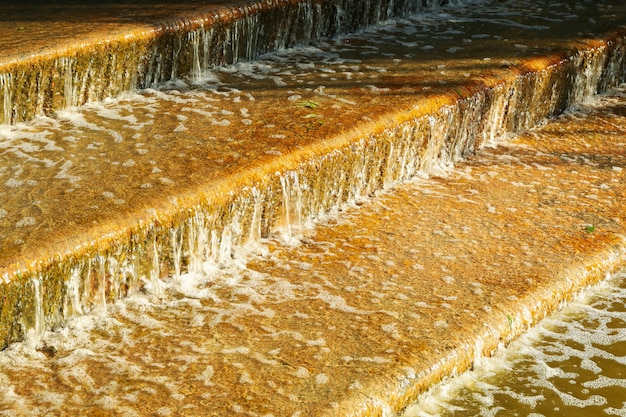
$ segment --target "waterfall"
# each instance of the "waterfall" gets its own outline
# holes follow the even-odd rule
[[[159,248],[156,241],[156,236],[153,241],[152,263],[152,267],[150,271],[149,289],[151,293],[157,297],[162,297],[162,292],[160,278],[161,271],[160,271]]]
[[[0,124],[10,124],[13,119],[13,78],[12,74],[4,74],[0,73],[0,92],[2,95],[2,110]]]
[[[528,128],[542,119],[586,98],[601,86],[614,85],[623,80],[623,43],[621,39],[606,46],[578,53],[557,65],[522,75],[508,82],[477,88],[464,97],[446,101],[437,108],[423,111],[417,107],[392,126],[372,124],[369,135],[349,137],[309,149],[277,157],[281,168],[269,164],[231,182],[227,179],[209,194],[200,193],[190,205],[178,206],[159,216],[159,220],[120,232],[118,237],[107,236],[108,245],[86,246],[83,254],[55,261],[54,265],[44,266],[37,273],[44,286],[54,287],[56,281],[66,282],[60,299],[44,299],[46,316],[45,322],[54,326],[73,314],[80,314],[95,309],[106,311],[107,303],[124,296],[146,283],[158,297],[161,290],[160,278],[168,274],[201,273],[209,266],[231,262],[238,252],[256,244],[263,238],[279,235],[285,242],[300,238],[306,227],[378,190],[393,187],[397,182],[445,169],[459,159],[506,134]],[[2,340],[15,340],[21,337],[18,327],[3,328]],[[14,286],[17,295],[22,292],[20,281],[5,277],[5,285]]]
[[[285,1],[251,3],[235,7],[225,13],[223,9],[191,11],[191,16],[157,23],[151,32],[130,34],[122,38],[94,44],[77,45],[49,51],[42,58],[35,55],[22,63],[0,67],[0,91],[3,110],[1,123],[8,124],[30,120],[37,115],[46,114],[110,97],[118,97],[122,92],[140,88],[147,88],[175,78],[198,79],[215,66],[253,60],[261,54],[300,45],[307,45],[322,39],[357,31],[386,20],[437,7],[441,0],[422,2],[410,0],[380,0],[364,2],[352,0],[343,0],[318,2],[311,0],[293,2]],[[11,82],[19,77],[20,83]]]
[[[32,324],[28,331],[28,339],[30,342],[35,344],[39,342],[46,329],[45,320],[45,316],[43,311],[44,305],[42,287],[42,281],[40,277],[35,277],[30,280],[33,291],[33,298],[32,302],[33,306],[32,313],[33,313]]]
[[[342,132],[325,143],[283,154],[233,178],[227,177],[209,189],[203,189],[183,203],[166,202],[163,210],[145,217],[140,224],[123,226],[98,242],[84,243],[30,269],[18,264],[1,278],[11,294],[4,311],[16,321],[0,327],[1,347],[24,336],[33,322],[18,312],[19,299],[31,294],[23,283],[37,275],[45,289],[56,297],[43,297],[45,323],[55,326],[71,315],[107,308],[107,304],[147,284],[159,295],[161,278],[171,273],[178,277],[186,273],[200,273],[213,266],[223,264],[269,237],[280,236],[285,242],[300,239],[308,226],[375,192],[416,176],[428,176],[508,134],[518,132],[626,79],[624,36],[613,35],[608,42],[595,41],[550,62],[526,60],[521,68],[512,68],[503,79],[486,78],[452,95],[442,94],[426,104],[416,94],[415,105],[390,120],[364,122],[358,131]],[[163,22],[155,34],[118,39],[69,56],[27,63],[0,74],[1,114],[5,122],[21,122],[40,112],[78,106],[86,101],[102,99],[136,87],[148,87],[175,77],[201,78],[213,66],[253,59],[265,52],[310,42],[355,30],[404,14],[439,6],[438,0],[420,2],[381,0],[363,2],[340,0],[334,2],[254,3],[217,14],[205,13],[197,17]]]
[[[82,282],[81,277],[81,268],[77,266],[72,269],[69,279],[65,282],[67,295],[64,310],[65,320],[72,316],[78,316],[84,314],[83,298],[80,291]]]

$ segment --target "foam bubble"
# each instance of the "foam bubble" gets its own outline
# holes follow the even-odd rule
[[[15,178],[9,178],[5,183],[6,186],[9,187],[13,188],[17,188],[21,187],[24,183],[24,181],[23,180],[19,180]]]
[[[32,217],[24,217],[16,223],[16,227],[20,228],[30,226],[32,226],[36,224],[36,219]]]
[[[316,376],[316,383],[319,385],[325,384],[329,382],[330,380],[330,379],[327,374],[322,373],[317,375]]]

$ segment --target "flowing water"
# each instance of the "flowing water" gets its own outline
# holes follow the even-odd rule
[[[255,58],[262,53],[311,43],[340,34],[353,32],[387,20],[423,10],[431,10],[441,5],[440,0],[346,1],[213,2],[209,4],[195,0],[168,2],[153,1],[143,2],[125,1],[79,2],[61,0],[50,5],[41,2],[0,4],[0,14],[12,17],[7,22],[0,21],[0,97],[4,96],[0,122],[13,123],[32,119],[35,115],[50,114],[59,109],[116,96],[125,91],[153,86],[158,83],[182,77],[197,79],[212,67]]]
[[[444,382],[423,395],[418,403],[409,406],[402,416],[407,417],[446,416],[578,416],[626,416],[626,271],[616,274],[600,284],[586,291],[562,311],[547,319],[493,358],[485,359],[475,364],[474,369]]]
[[[477,361],[516,334],[526,331],[536,318],[531,309],[552,303],[551,310],[587,279],[594,268],[602,273],[620,263],[625,251],[612,253],[606,246],[620,246],[619,236],[626,234],[626,216],[621,203],[626,191],[626,93],[623,89],[597,99],[508,144],[484,150],[441,176],[416,180],[369,198],[362,198],[297,239],[263,238],[246,253],[236,251],[229,261],[214,262],[200,254],[193,259],[198,268],[163,280],[151,276],[143,289],[120,301],[99,304],[90,314],[72,318],[52,332],[35,326],[27,341],[11,345],[0,354],[0,413],[8,416],[92,414],[134,416],[157,415],[205,416],[243,415],[286,416],[319,415],[393,415],[427,383]],[[605,364],[579,361],[567,348],[554,356],[572,357],[570,365],[595,372]],[[81,308],[75,275],[68,282],[69,303]],[[28,282],[36,299],[42,295],[39,281]],[[610,366],[595,386],[616,377]],[[563,369],[568,384],[577,370]],[[211,242],[207,235],[194,240]],[[601,331],[606,327],[589,325]]]
[[[573,0],[561,3],[539,2],[535,13],[519,2],[463,2],[327,42],[269,54],[256,61],[208,69],[201,53],[194,54],[185,80],[176,80],[115,100],[52,114],[29,123],[2,127],[0,213],[4,303],[0,312],[3,346],[29,336],[0,353],[0,411],[7,415],[97,413],[127,415],[293,415],[340,414],[347,407],[395,412],[420,390],[413,385],[424,375],[440,376],[471,362],[527,328],[535,318],[533,308],[556,302],[539,297],[530,308],[523,292],[538,288],[566,297],[572,290],[570,278],[547,273],[574,262],[563,274],[584,281],[620,263],[624,218],[618,202],[624,181],[623,138],[622,92],[602,100],[593,122],[577,114],[561,123],[556,137],[568,136],[569,148],[526,149],[523,145],[487,152],[455,177],[413,185],[357,211],[371,195],[417,176],[427,177],[513,132],[522,130],[624,80],[622,37],[605,44],[592,38],[623,21],[625,5],[614,0],[597,3]],[[14,76],[1,76],[5,119],[15,120]],[[67,70],[65,107],[73,107],[76,82]],[[238,57],[255,57],[249,42],[230,43]],[[199,32],[186,38],[193,51],[201,46]],[[354,209],[349,219],[335,220],[348,206]],[[319,222],[319,236],[308,235],[313,222]],[[507,256],[509,268],[503,268],[498,256]],[[509,294],[496,293],[504,280]],[[167,77],[181,75],[169,67]]]
[[[178,80],[122,98],[2,129],[0,177],[6,187],[0,190],[0,224],[2,230],[0,270],[7,286],[32,278],[41,280],[46,327],[56,326],[72,315],[134,292],[146,282],[195,267],[196,254],[219,264],[236,248],[272,234],[297,235],[302,225],[376,190],[450,163],[511,132],[522,130],[597,92],[622,81],[624,44],[619,37],[608,44],[590,39],[593,33],[577,33],[581,27],[600,34],[605,28],[602,17],[618,26],[623,5],[607,0],[606,4],[545,2],[541,14],[529,14],[520,3],[460,3],[318,45],[274,53],[254,62],[215,68],[199,80]],[[35,286],[6,289],[12,295],[3,310],[3,345],[18,339],[37,324]],[[563,35],[586,45],[583,51],[570,54],[576,42],[563,42]],[[70,285],[69,276],[76,276],[80,288]],[[533,73],[533,65],[544,69]]]

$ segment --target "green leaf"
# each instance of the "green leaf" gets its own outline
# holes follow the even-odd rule
[[[320,106],[321,106],[321,104],[312,100],[302,100],[297,103],[298,107],[314,109]]]

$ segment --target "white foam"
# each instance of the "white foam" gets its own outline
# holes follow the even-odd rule
[[[321,385],[328,383],[330,380],[329,376],[327,374],[323,373],[316,375],[315,382],[316,380],[316,384]]]
[[[35,225],[37,222],[35,218],[31,217],[25,217],[23,218],[17,222],[15,226],[18,228],[26,227]]]
[[[626,275],[618,275],[598,285],[579,297],[556,316],[547,319],[492,358],[480,359],[480,366],[457,377],[449,379],[422,396],[419,402],[408,407],[403,416],[419,416],[450,415],[457,411],[462,411],[467,415],[491,416],[503,409],[501,400],[509,398],[531,410],[542,404],[553,402],[561,404],[559,413],[571,412],[589,407],[604,407],[605,412],[612,414],[624,407],[622,403],[609,403],[602,390],[608,387],[614,390],[626,388],[626,379],[614,378],[601,374],[607,370],[597,364],[599,359],[624,366],[623,348],[617,354],[609,352],[615,344],[625,340],[624,329],[607,326],[615,319],[626,320],[626,290],[620,286]],[[570,393],[572,386],[584,386],[585,394]],[[567,371],[580,362],[580,371]],[[622,305],[615,310],[616,304]]]

